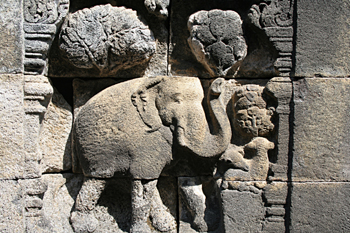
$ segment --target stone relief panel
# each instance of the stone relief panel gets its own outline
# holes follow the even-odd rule
[[[172,12],[171,15],[171,35],[169,67],[169,73],[176,75],[190,75],[206,78],[221,76],[225,76],[231,78],[245,78],[249,77],[262,78],[270,78],[276,76],[288,76],[292,67],[291,63],[293,30],[292,23],[294,1],[283,1],[205,1],[196,0],[191,2],[183,1],[173,1],[171,7]],[[236,51],[232,53],[232,49],[224,46],[220,43],[215,47],[217,52],[220,44],[222,49],[214,56],[220,56],[215,60],[220,60],[226,64],[230,64],[227,53],[234,54],[235,59],[240,61],[236,68],[227,73],[217,74],[208,71],[208,63],[203,61],[207,59],[202,53],[199,45],[197,45],[197,51],[192,55],[193,44],[187,45],[187,37],[192,38],[199,29],[195,29],[191,26],[193,20],[190,16],[202,11],[214,11],[212,10],[234,11],[240,19],[237,22],[241,21],[241,26],[236,25],[234,30],[225,30],[226,34],[232,36],[231,40],[235,41],[235,45],[231,42],[230,47]],[[217,20],[221,26],[214,29],[209,27],[209,32],[204,33],[205,29],[200,29],[200,36],[199,40],[204,47],[215,42],[218,31],[228,27],[232,27],[230,23],[222,23],[221,18],[224,22],[226,17],[222,17]],[[243,49],[246,53],[237,54],[238,49]],[[204,54],[209,55],[208,47]],[[185,30],[187,24],[189,24],[189,30]],[[206,22],[202,21],[201,24],[209,23],[210,20]],[[228,43],[223,40],[222,43]],[[213,59],[213,53],[210,58]],[[236,36],[236,40],[232,38]]]
[[[146,76],[167,75],[168,33],[168,22],[166,19],[168,1],[137,1],[121,0],[119,1],[107,0],[105,1],[73,1],[71,5],[71,9],[66,21],[62,27],[69,28],[61,31],[60,37],[53,42],[53,48],[50,53],[49,70],[49,76],[60,78],[64,77],[77,78],[95,77],[96,78],[106,77],[113,78],[132,78]],[[72,46],[78,46],[81,54],[75,53]],[[92,26],[92,30],[88,29]],[[77,33],[74,38],[74,33]]]
[[[23,9],[24,21],[23,26],[24,32],[25,57],[24,62],[25,72],[33,74],[42,74],[47,72],[46,67],[48,53],[55,35],[68,12],[69,4],[69,0],[23,0]]]
[[[62,27],[59,44],[60,48],[71,63],[80,68],[93,69],[98,69],[101,76],[114,74],[120,69],[126,69],[140,64],[149,60],[155,52],[156,46],[156,42],[152,33],[146,24],[139,19],[135,11],[121,7],[113,7],[110,5],[104,5],[78,11],[70,15]]]
[[[79,9],[68,14],[68,0],[24,0],[23,16],[24,20],[26,61],[23,87],[24,135],[23,144],[25,155],[24,179],[19,182],[22,187],[25,226],[27,232],[47,231],[86,232],[236,232],[284,231],[286,197],[288,189],[283,181],[287,181],[289,141],[289,105],[291,97],[291,81],[287,78],[276,78],[260,80],[250,78],[289,75],[288,67],[291,50],[285,49],[293,31],[290,18],[293,1],[257,1],[214,8],[217,3],[208,4],[207,9],[199,10],[197,1],[192,1],[185,17],[175,20],[182,1],[141,1],[144,11],[149,12],[145,21],[139,7],[117,6],[116,2]],[[81,77],[74,80],[73,110],[45,76],[34,74],[46,74],[48,68],[53,70],[52,77]],[[182,43],[184,61],[176,60],[176,36],[187,37]],[[46,66],[48,52],[55,37],[53,57],[67,60]],[[190,72],[183,63],[190,52],[193,68]],[[181,22],[186,22],[185,33],[179,35],[175,33]],[[51,210],[57,205],[61,212],[59,216]],[[62,73],[56,73],[64,64],[69,64]],[[258,38],[251,39],[254,31],[260,31]],[[172,30],[171,42],[168,41],[168,30]],[[85,80],[92,77],[113,79]],[[66,174],[46,174],[53,172],[69,172]],[[132,68],[138,71],[128,73]]]
[[[232,69],[234,74],[239,69],[239,65],[245,57],[247,53],[247,46],[243,34],[241,18],[237,12],[231,11],[212,10],[210,11],[201,11],[194,14],[189,17],[188,26],[191,35],[188,41],[192,51],[199,62],[203,64],[209,73],[213,76],[224,76]]]

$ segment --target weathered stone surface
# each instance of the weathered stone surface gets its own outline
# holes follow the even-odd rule
[[[330,181],[334,180],[339,181],[350,181],[350,162],[349,158],[350,140],[348,136],[350,131],[350,127],[346,120],[350,118],[349,110],[350,92],[350,79],[320,78],[306,78],[294,82],[294,107],[295,111],[294,122],[294,148],[292,173],[293,181],[325,180]]]
[[[89,100],[80,110],[75,122],[75,147],[84,175],[88,177],[103,178],[110,178],[116,176],[128,176],[132,178],[132,213],[131,232],[137,232],[141,229],[148,230],[146,222],[150,212],[150,201],[156,187],[156,182],[162,171],[173,159],[173,147],[185,149],[199,157],[208,158],[217,158],[226,148],[231,137],[231,131],[228,118],[223,106],[218,99],[222,90],[223,79],[216,79],[210,88],[210,109],[213,113],[214,120],[218,131],[214,134],[209,128],[202,105],[203,93],[199,80],[192,77],[167,77],[159,76],[152,78],[140,78],[114,85],[102,91]],[[76,223],[78,231],[85,231],[78,226],[90,216],[95,204],[105,187],[102,180],[89,178],[84,183],[77,202],[71,220]],[[87,198],[85,194],[90,189],[95,191],[93,197]],[[97,229],[97,224],[95,219],[90,227]]]
[[[201,177],[178,177],[179,199],[179,215],[180,219],[179,228],[179,232],[222,232],[222,225],[219,188],[213,178],[203,176]]]
[[[227,74],[230,77],[240,77],[244,78],[251,77],[265,78],[279,75],[288,76],[291,70],[292,64],[292,39],[293,33],[292,22],[293,8],[290,0],[282,0],[264,1],[260,6],[252,7],[256,1],[222,1],[196,0],[188,1],[183,0],[172,2],[170,18],[171,24],[171,32],[169,52],[169,73],[176,75],[189,75],[203,78],[207,78],[211,77],[208,71],[196,58],[187,42],[188,38],[193,35],[186,29],[188,20],[191,15],[199,11],[209,11],[215,9],[234,11],[238,13],[243,22],[243,30],[248,49],[246,58],[241,61],[240,68],[237,73]],[[219,20],[218,29],[229,25]],[[252,22],[251,17],[253,13],[257,13],[252,17],[257,19],[256,25]],[[265,22],[260,26],[260,18],[270,22]],[[212,40],[210,36],[205,40]],[[260,11],[255,12],[256,8]]]
[[[350,232],[350,226],[349,221],[350,215],[350,201],[349,196],[350,188],[350,184],[341,182],[337,183],[298,183],[294,182],[292,192],[291,217],[291,232]]]
[[[0,179],[14,179],[23,177],[25,156],[24,143],[24,115],[25,117],[23,102],[24,92],[23,94],[24,79],[23,75],[0,75],[0,152]]]
[[[23,20],[23,14],[22,9],[23,0],[11,0],[9,1],[2,1],[0,7],[0,29],[1,33],[0,38],[0,73],[19,73],[23,72],[24,43],[23,42],[23,28],[22,24]]]
[[[57,172],[64,171],[68,170],[72,168],[71,147],[71,131],[73,118],[72,113],[72,107],[68,104],[60,93],[55,89],[51,101],[45,114],[42,122],[42,126],[40,136],[40,144],[42,155],[41,162],[41,170],[43,173],[50,172]]]
[[[0,180],[0,191],[1,189],[0,196],[0,232],[25,232],[25,225],[23,213],[23,207],[22,190],[20,186],[17,181],[9,180]]]
[[[144,0],[144,3],[146,7],[149,12],[154,14],[162,19],[166,19],[168,16],[168,9],[167,9],[170,3],[170,0]]]
[[[264,219],[265,215],[264,203],[263,203],[261,194],[256,194],[252,192],[248,191],[224,190],[221,194],[222,202],[224,225],[224,232],[262,232],[262,223]]]
[[[310,77],[316,75],[336,77],[337,76],[350,76],[350,62],[349,57],[350,49],[349,45],[350,41],[350,23],[348,17],[350,13],[350,2],[341,0],[327,1],[314,1],[302,0],[297,2],[297,27],[295,47],[296,53],[295,76]]]
[[[49,222],[47,231],[56,232],[73,232],[72,228],[69,222],[70,212],[74,205],[75,200],[81,186],[83,179],[81,175],[67,173],[65,174],[55,174],[51,175],[47,174],[42,176],[43,181],[48,184],[47,190],[44,195],[43,200],[43,217]]]
[[[68,12],[69,4],[69,0],[58,0],[54,1],[50,0],[23,0],[23,7],[24,25],[23,23],[24,35],[25,52],[24,67],[26,72],[38,74],[46,73],[46,67],[47,55],[50,49],[52,42],[55,37],[57,30],[60,26]]]
[[[231,70],[234,75],[239,68],[241,62],[245,57],[247,53],[247,45],[243,36],[242,21],[238,13],[234,11],[210,10],[212,11],[200,11],[190,16],[188,22],[188,29],[190,32],[190,37],[188,38],[188,42],[194,55],[195,55],[198,61],[203,64],[203,65],[212,76],[224,76]]]
[[[122,7],[113,7],[110,5],[104,5],[82,10],[69,15],[68,19],[63,26],[60,35],[60,47],[71,63],[80,68],[84,68],[88,69],[97,68],[101,74],[106,73],[115,73],[120,69],[126,69],[149,60],[155,51],[156,45],[153,34],[145,23],[138,19],[136,12]]]
[[[25,75],[24,94],[24,110],[26,114],[25,119],[24,129],[25,135],[24,146],[26,154],[25,163],[25,172],[24,177],[29,179],[33,178],[37,178],[41,176],[41,170],[39,165],[42,155],[40,151],[40,134],[42,118],[46,110],[51,98],[53,92],[53,88],[50,83],[47,77],[40,75]]]

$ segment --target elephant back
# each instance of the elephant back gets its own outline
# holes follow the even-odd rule
[[[147,78],[140,78],[117,84],[105,89],[90,99],[81,109],[76,119],[74,128],[75,144],[76,153],[82,169],[85,176],[100,178],[109,178],[115,176],[130,176],[134,178],[147,178],[152,179],[158,177],[163,167],[153,166],[159,163],[163,166],[172,158],[169,154],[159,161],[159,155],[165,152],[163,150],[171,151],[171,148],[157,148],[157,145],[161,142],[168,144],[159,132],[147,132],[148,127],[144,123],[132,102],[131,97],[138,88],[143,85]],[[157,142],[157,144],[152,146],[152,142]],[[145,158],[149,158],[147,163]]]

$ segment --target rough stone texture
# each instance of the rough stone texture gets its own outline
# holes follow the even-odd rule
[[[295,76],[304,76],[311,77],[315,75],[328,76],[334,77],[341,76],[350,76],[350,61],[347,56],[350,52],[349,42],[350,44],[350,22],[348,17],[350,13],[350,5],[349,1],[338,0],[330,1],[315,1],[301,0],[297,2],[297,28],[295,46],[296,53]]]
[[[54,93],[52,97],[51,101],[45,114],[42,122],[42,126],[40,136],[40,145],[42,154],[41,165],[41,169],[43,173],[50,172],[59,172],[69,170],[72,168],[71,145],[71,131],[73,118],[72,113],[72,107],[68,104],[60,93],[54,88]]]
[[[225,190],[221,193],[223,213],[224,223],[224,232],[262,232],[262,222],[265,216],[265,212],[264,205],[262,199],[261,194],[256,194],[252,192],[248,191]]]
[[[25,119],[24,129],[25,135],[24,146],[26,154],[25,161],[25,172],[24,177],[29,179],[33,178],[37,178],[41,176],[41,170],[39,165],[42,155],[40,149],[40,135],[41,125],[42,119],[52,96],[53,92],[53,88],[50,83],[47,77],[40,75],[25,75],[24,92],[24,110],[26,114]]]
[[[295,111],[294,130],[294,148],[292,173],[293,181],[314,181],[319,180],[334,181],[350,181],[350,165],[348,153],[350,149],[350,139],[349,137],[350,127],[346,119],[350,118],[349,112],[350,90],[350,79],[322,78],[306,78],[294,82],[294,107]]]
[[[153,195],[156,181],[165,166],[173,160],[172,147],[181,147],[190,151],[197,156],[205,158],[217,158],[226,148],[231,137],[231,132],[228,119],[223,106],[218,99],[222,90],[223,79],[218,79],[212,83],[210,94],[210,103],[213,116],[217,121],[217,132],[212,133],[209,128],[202,105],[203,93],[199,80],[191,77],[167,77],[160,76],[153,78],[140,78],[114,85],[102,91],[89,100],[80,110],[75,122],[75,147],[84,175],[88,177],[103,178],[110,178],[114,176],[128,176],[132,178],[132,218],[131,231],[148,230],[146,221],[149,214],[150,206],[149,201]],[[79,223],[90,217],[95,204],[105,187],[102,181],[95,179],[87,179],[84,183],[77,202],[74,213],[71,218],[79,232],[84,230]],[[89,189],[94,190],[92,197],[87,198],[85,194]],[[97,221],[93,219],[91,228],[97,228]],[[175,137],[173,141],[172,130]]]
[[[23,26],[24,32],[25,55],[24,64],[25,72],[28,72],[38,74],[46,73],[46,69],[47,55],[50,49],[53,39],[65,17],[68,12],[69,4],[69,0],[54,0],[56,1],[48,0],[24,0],[23,5],[23,10],[24,22]]]
[[[24,91],[23,93],[24,79],[23,75],[4,75],[0,75],[0,142],[0,179],[14,179],[23,177],[25,156],[24,143],[24,116],[25,116],[23,103]]]
[[[24,54],[23,33],[23,28],[22,24],[23,18],[22,8],[23,0],[10,0],[8,1],[2,1],[0,7],[0,29],[1,33],[0,38],[0,73],[19,73],[23,72],[23,58]]]
[[[56,232],[73,232],[73,231],[69,222],[69,218],[71,210],[74,206],[74,202],[78,193],[82,183],[83,177],[75,174],[65,173],[67,174],[55,174],[51,175],[47,174],[42,176],[43,181],[48,184],[48,188],[44,195],[43,200],[43,215],[47,222],[48,220],[48,227],[45,231]]]
[[[160,18],[162,19],[166,19],[168,16],[168,9],[167,9],[170,3],[170,0],[144,0],[144,3],[146,7],[149,12],[154,14]]]
[[[350,226],[349,221],[350,215],[350,201],[349,196],[350,188],[350,184],[341,182],[337,183],[295,183],[293,185],[291,211],[291,232],[350,232]]]
[[[186,30],[189,17],[193,14],[201,10],[209,11],[213,9],[230,10],[238,13],[243,22],[243,35],[248,46],[247,56],[241,63],[240,68],[235,77],[249,78],[254,77],[263,78],[276,76],[280,74],[285,76],[290,74],[291,66],[292,41],[293,29],[291,26],[292,21],[289,16],[293,15],[292,8],[289,0],[277,1],[278,0],[264,2],[264,6],[260,6],[262,10],[266,5],[268,7],[260,14],[272,22],[276,16],[280,21],[287,20],[283,26],[270,24],[256,27],[250,19],[250,9],[255,1],[225,1],[193,0],[191,1],[181,0],[171,2],[170,26],[171,30],[169,53],[169,72],[173,75],[195,76],[203,78],[209,78],[211,77],[207,69],[199,62],[198,62],[187,41],[190,36],[190,32]],[[261,15],[254,15],[259,19]]]
[[[103,1],[105,2],[97,1],[90,2],[84,1],[77,1],[71,2],[71,12],[91,7],[98,4],[109,3],[123,7],[129,8],[137,11],[137,15],[144,19],[147,23],[149,28],[153,33],[154,39],[156,39],[156,47],[149,61],[144,60],[144,62],[127,69],[120,69],[114,74],[113,72],[101,74],[100,70],[96,68],[92,69],[88,69],[78,68],[65,59],[60,50],[58,40],[53,41],[53,47],[50,53],[49,64],[49,75],[53,77],[99,77],[103,76],[123,78],[130,78],[139,77],[145,75],[149,76],[160,75],[166,75],[167,73],[168,34],[167,23],[154,15],[149,13],[144,5],[143,1],[136,1],[123,0],[119,1]],[[135,56],[131,59],[135,60]],[[129,23],[134,20],[133,18]],[[156,11],[158,11],[157,7]]]
[[[14,232],[18,233],[25,232],[25,225],[23,213],[23,207],[22,190],[20,186],[17,181],[11,180],[0,180],[0,191],[1,189],[0,196],[0,232]]]
[[[225,76],[232,69],[231,73],[235,74],[238,69],[241,62],[245,57],[247,53],[247,46],[243,36],[242,21],[238,13],[233,11],[210,10],[212,11],[200,11],[190,16],[188,22],[188,29],[190,32],[190,37],[188,38],[188,42],[194,54],[199,62],[203,64],[203,65],[212,76]]]
[[[156,45],[153,35],[145,23],[138,19],[136,12],[122,7],[113,7],[110,5],[104,5],[78,11],[70,15],[62,27],[60,35],[60,48],[72,64],[80,68],[92,69],[97,68],[101,75],[110,73],[114,74],[120,69],[126,69],[149,60],[155,51]]]
[[[216,182],[210,177],[201,176],[203,177],[178,177],[179,201],[179,215],[180,219],[179,228],[179,232],[222,232],[222,225],[219,189]]]

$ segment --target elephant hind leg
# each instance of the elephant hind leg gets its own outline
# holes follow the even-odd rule
[[[76,200],[75,207],[74,211],[72,213],[70,218],[73,228],[75,232],[94,232],[98,226],[98,222],[91,212],[95,207],[101,195],[101,194],[105,187],[106,181],[98,179],[90,178],[84,178],[84,182],[80,190]]]
[[[150,228],[147,223],[148,218],[150,213],[151,203],[152,198],[157,184],[157,180],[133,180],[132,183],[131,197],[132,207],[132,213],[131,226],[130,233],[150,232]]]

